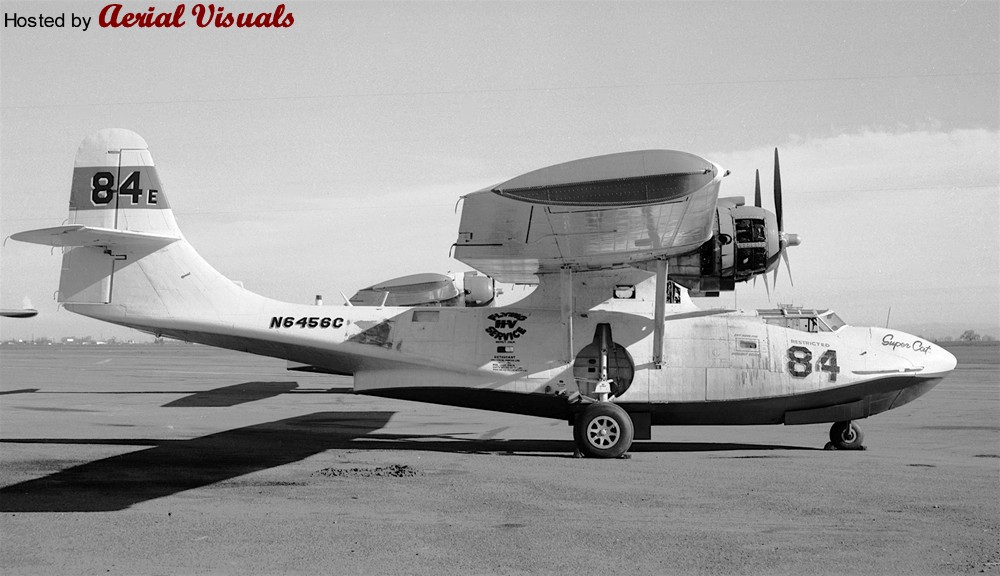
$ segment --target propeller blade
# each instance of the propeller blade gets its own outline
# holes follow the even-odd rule
[[[770,289],[766,273],[762,275],[767,294],[768,300],[769,302],[770,300]]]
[[[780,172],[779,164],[778,149],[775,149],[774,166],[774,189],[775,211],[779,232],[784,231],[783,224],[783,220]]]
[[[787,253],[787,251],[783,249],[782,252],[782,257],[787,268],[791,286],[794,286],[794,282],[792,276],[789,259]]]
[[[755,195],[755,207],[762,208],[761,194],[760,181],[759,170],[756,170]]]

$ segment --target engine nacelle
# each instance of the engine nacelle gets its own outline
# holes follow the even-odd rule
[[[721,292],[734,290],[735,283],[746,281],[775,268],[781,255],[782,242],[775,214],[762,208],[745,205],[743,198],[722,198],[718,201],[713,237],[702,245],[697,252],[668,260],[669,278],[687,288],[692,296],[716,296]]]

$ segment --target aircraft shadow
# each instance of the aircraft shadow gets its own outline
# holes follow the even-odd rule
[[[295,390],[299,384],[295,382],[246,382],[238,384],[195,393],[164,404],[163,407],[228,407],[278,396]]]
[[[133,395],[187,395],[165,405],[171,407],[226,407],[272,397],[282,394],[354,394],[353,388],[338,386],[327,388],[299,388],[297,382],[249,382],[208,390],[193,392],[189,390],[148,389],[138,390],[61,390],[57,392],[47,392],[48,394],[71,395],[91,395],[95,394],[128,396]],[[29,393],[40,392],[41,388],[14,390],[0,393],[0,395],[7,394]]]
[[[800,451],[821,450],[821,448],[796,446],[736,443],[714,442],[646,442],[637,441],[633,445],[631,451],[636,452],[714,452],[737,451]]]
[[[150,448],[78,465],[43,477],[0,488],[0,512],[99,512],[123,510],[133,505],[298,461],[331,449],[421,451],[573,458],[574,446],[572,440],[532,440],[474,439],[435,435],[378,434],[395,412],[331,412],[317,413],[225,431],[189,440],[150,439],[3,439],[0,443],[19,444],[56,444],[146,446]],[[636,441],[630,449],[634,453],[707,452],[747,451],[756,452],[817,450],[805,447],[737,443],[665,442]]]
[[[150,448],[82,464],[36,479],[0,488],[0,512],[93,512],[122,510],[139,503],[301,460],[332,448],[355,445],[351,441],[384,427],[394,412],[322,412],[235,429],[188,440],[152,441],[160,443]],[[88,440],[77,439],[68,443],[105,444],[128,444],[128,441]]]
[[[573,458],[575,446],[572,440],[540,440],[522,439],[514,440],[492,439],[471,439],[440,436],[424,436],[381,434],[372,434],[365,437],[362,442],[351,442],[351,448],[369,450],[419,450],[476,454],[516,454],[520,456],[557,456]],[[634,441],[630,449],[631,453],[713,452],[744,451],[764,452],[769,451],[799,451],[822,450],[815,447],[734,443],[672,442]]]

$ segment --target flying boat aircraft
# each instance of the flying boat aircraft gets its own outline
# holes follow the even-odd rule
[[[288,360],[289,368],[353,376],[355,393],[559,419],[569,423],[580,455],[620,458],[635,440],[650,439],[653,425],[723,425],[831,423],[830,446],[843,449],[862,448],[862,433],[856,421],[902,405],[926,393],[957,365],[954,356],[936,345],[897,330],[848,326],[830,310],[783,307],[756,311],[701,310],[690,297],[734,290],[735,285],[776,270],[799,237],[784,230],[778,157],[774,165],[775,213],[761,207],[759,176],[753,207],[740,198],[718,198],[727,170],[690,153],[664,150],[633,151],[577,160],[537,170],[465,196],[454,256],[477,271],[453,276],[423,274],[386,281],[361,290],[342,307],[289,303],[260,296],[229,280],[203,260],[179,230],[145,140],[129,130],[106,129],[87,137],[77,152],[71,187],[68,225],[16,233],[13,239],[64,248],[58,302],[73,312],[161,336]],[[498,306],[495,282],[532,284],[537,287],[521,301]]]

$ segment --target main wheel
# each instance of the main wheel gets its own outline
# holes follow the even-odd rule
[[[634,429],[632,421],[627,412],[618,405],[608,402],[599,402],[588,405],[577,417],[574,429],[574,438],[581,452],[589,456],[604,458],[617,458],[626,453],[633,441]]]
[[[863,448],[863,433],[858,425],[850,421],[839,422],[834,423],[830,431],[830,441],[837,449],[848,450],[859,450]]]

